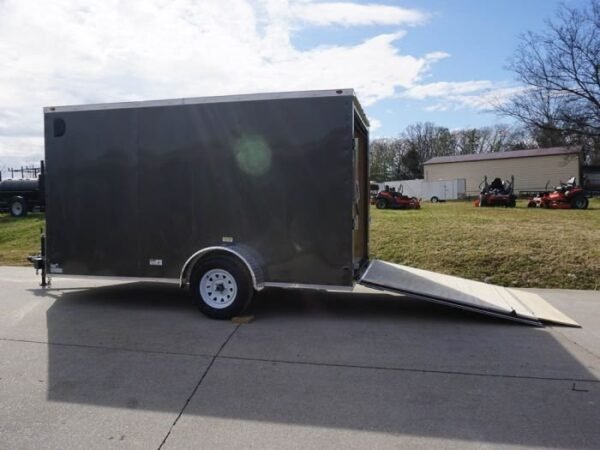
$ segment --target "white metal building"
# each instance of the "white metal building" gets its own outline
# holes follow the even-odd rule
[[[581,147],[577,146],[561,147],[479,154],[457,156],[437,157],[431,159],[424,163],[424,180],[429,181],[456,179],[466,179],[466,195],[473,196],[478,194],[480,184],[486,175],[490,184],[494,178],[510,179],[513,174],[515,178],[515,192],[530,192],[544,190],[547,182],[553,186],[574,176],[580,184],[580,164]]]

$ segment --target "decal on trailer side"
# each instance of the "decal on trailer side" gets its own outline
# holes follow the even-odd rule
[[[52,273],[56,273],[60,274],[63,273],[63,269],[57,264],[51,264],[50,267],[50,272]]]

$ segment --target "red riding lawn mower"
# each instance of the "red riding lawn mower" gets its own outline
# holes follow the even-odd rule
[[[384,190],[378,193],[375,199],[375,205],[377,209],[385,209],[389,208],[394,209],[420,209],[420,201],[415,197],[410,197],[403,195],[403,188],[401,184],[399,193],[392,186],[391,190],[387,185]]]
[[[529,200],[528,207],[535,207],[555,209],[587,209],[589,202],[582,187],[576,185],[576,180],[573,176],[565,183],[561,182],[559,186],[557,186],[553,192],[548,191],[539,193],[534,197]],[[547,182],[546,189],[548,184]]]
[[[511,176],[511,181],[505,180],[504,182],[499,178],[495,178],[491,184],[488,184],[487,177],[486,175],[483,181],[480,185],[480,192],[479,199],[475,201],[475,206],[484,207],[493,207],[497,206],[508,207],[516,207],[516,195],[513,194],[514,184],[514,176]]]

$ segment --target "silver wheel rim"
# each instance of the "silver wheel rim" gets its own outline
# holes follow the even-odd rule
[[[237,294],[237,284],[234,277],[228,271],[221,269],[212,269],[204,274],[200,280],[199,289],[200,296],[204,302],[212,308],[219,309],[223,309],[229,307],[234,301]]]
[[[17,202],[18,203],[13,203],[13,204],[11,208],[13,215],[18,216],[23,212],[23,208],[21,204]]]

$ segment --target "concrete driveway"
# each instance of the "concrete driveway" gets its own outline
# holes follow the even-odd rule
[[[51,289],[41,290],[31,268],[1,268],[0,276],[0,447],[13,449],[50,448],[337,448],[600,448],[600,292],[545,291],[545,297],[584,326],[580,329],[554,327],[534,328],[423,303],[403,297],[361,293],[339,294],[273,290],[259,294],[253,307],[254,322],[242,325],[205,319],[192,305],[186,293],[171,285],[56,279]]]

